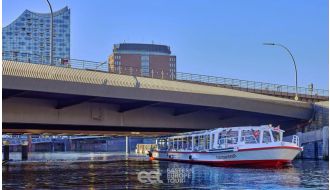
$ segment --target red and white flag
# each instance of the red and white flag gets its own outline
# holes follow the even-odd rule
[[[280,131],[281,129],[280,130],[280,125],[278,125],[278,126],[273,128],[274,131]]]

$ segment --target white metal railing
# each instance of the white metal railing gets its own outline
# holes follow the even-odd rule
[[[31,139],[32,143],[43,143],[52,142],[52,138],[33,138]]]
[[[293,135],[292,139],[292,143],[297,144],[295,145],[299,146],[299,137],[297,135]]]

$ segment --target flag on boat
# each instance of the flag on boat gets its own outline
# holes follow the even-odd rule
[[[280,125],[276,126],[278,127],[273,128],[274,131],[280,131],[281,129],[280,130]]]

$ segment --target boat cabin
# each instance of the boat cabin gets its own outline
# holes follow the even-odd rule
[[[279,129],[279,127],[275,127],[275,128],[270,125],[263,125],[265,126],[241,127],[223,128],[219,128],[211,130],[200,131],[196,132],[185,133],[175,136],[159,138],[156,142],[158,150],[167,151],[209,151],[213,150],[233,148],[245,145],[267,144],[277,142],[281,142],[283,138],[283,130]]]

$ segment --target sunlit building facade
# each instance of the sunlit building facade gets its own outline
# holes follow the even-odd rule
[[[150,44],[128,43],[123,43],[119,44],[115,44],[113,49],[113,53],[109,57],[109,72],[132,75],[149,77],[156,78],[171,79],[175,79],[176,73],[176,56],[171,54],[170,47],[165,45]]]
[[[19,17],[10,24],[2,29],[2,37],[3,59],[15,60],[35,63],[46,64],[50,63],[50,56],[51,18],[51,13],[37,13],[25,10]],[[70,9],[66,7],[53,13],[54,17],[53,42],[53,53],[54,61],[57,65],[60,59],[70,59]]]

